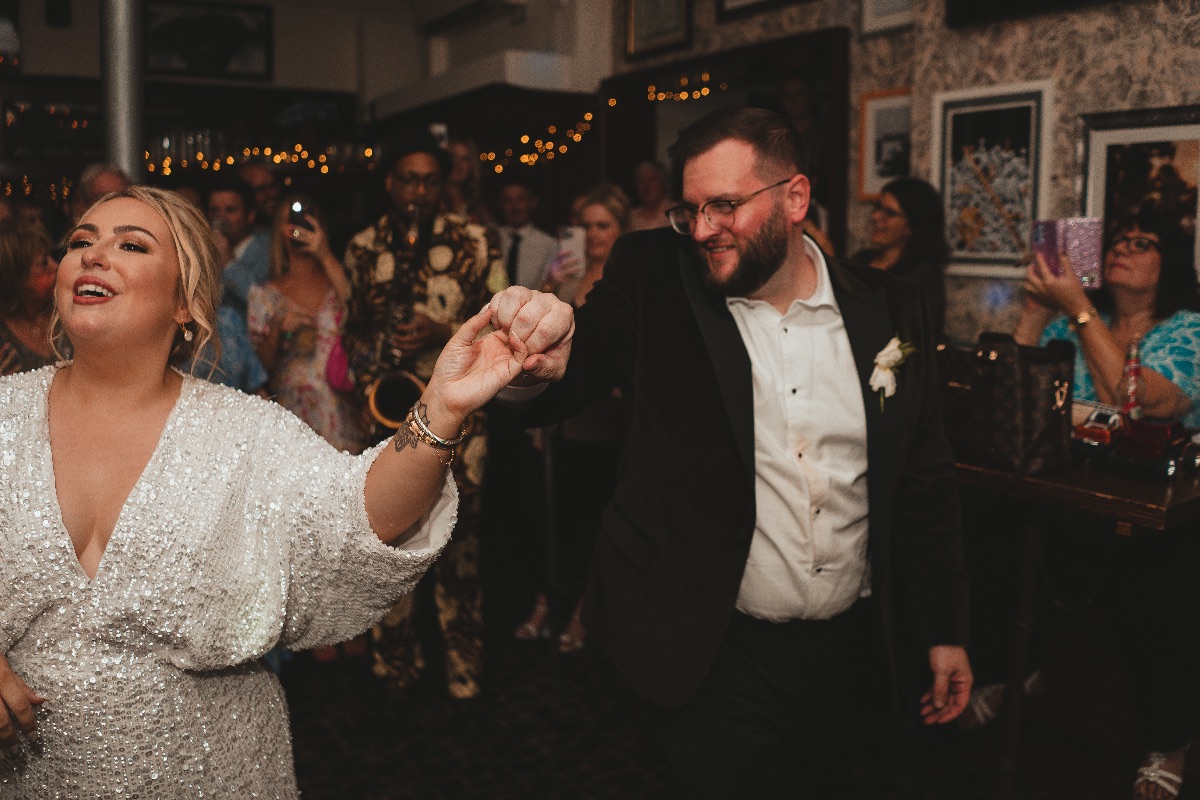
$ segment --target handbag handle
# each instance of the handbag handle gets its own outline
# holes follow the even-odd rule
[[[1065,412],[1066,403],[1070,395],[1070,380],[1056,380],[1054,401],[1050,409],[1053,414],[1043,425],[1029,447],[1023,455],[1015,470],[1000,492],[1001,496],[1009,494],[1026,474],[1031,461],[1050,439],[1059,420]]]

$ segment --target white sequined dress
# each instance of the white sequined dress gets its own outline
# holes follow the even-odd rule
[[[356,635],[386,613],[416,582],[449,538],[458,505],[452,480],[404,550],[383,545],[370,529],[364,505],[364,480],[377,449],[356,457],[337,452],[289,412],[274,404],[188,377],[153,455],[126,502],[93,580],[83,572],[63,523],[55,493],[46,399],[56,367],[0,379],[0,647],[19,676],[49,701],[38,710],[38,742],[0,753],[0,798],[289,798],[297,796],[286,705],[279,682],[256,660],[278,643],[296,650],[324,645]]]

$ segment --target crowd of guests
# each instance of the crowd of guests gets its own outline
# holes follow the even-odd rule
[[[540,291],[572,306],[581,320],[631,325],[628,294],[669,289],[697,304],[705,289],[638,275],[605,276],[619,238],[634,230],[646,252],[665,252],[666,237],[735,230],[737,208],[780,187],[792,214],[803,192],[795,169],[742,198],[723,188],[705,159],[728,140],[682,153],[696,185],[718,187],[695,202],[672,199],[666,169],[652,161],[639,164],[631,177],[635,200],[611,182],[579,192],[563,232],[548,233],[537,224],[540,197],[533,184],[508,179],[491,198],[484,190],[474,143],[462,137],[444,147],[423,132],[395,140],[380,162],[388,208],[341,247],[332,242],[328,212],[315,198],[286,190],[269,166],[254,161],[204,193],[130,190],[128,177],[112,165],[91,165],[81,175],[69,207],[73,221],[60,245],[41,221],[16,215],[0,221],[0,376],[107,356],[83,322],[55,312],[56,274],[71,252],[107,237],[101,211],[131,213],[145,229],[175,239],[181,257],[220,286],[214,308],[186,304],[153,357],[286,408],[337,451],[356,456],[405,431],[406,423],[388,410],[392,392],[402,396],[400,415],[439,384],[443,351],[464,348],[455,331],[472,326],[489,299],[511,286]],[[416,588],[376,615],[370,634],[339,644],[333,633],[291,636],[290,644],[319,645],[322,658],[370,653],[373,668],[397,699],[406,697],[431,661],[442,666],[446,693],[464,701],[482,691],[484,598],[480,578],[480,534],[489,523],[527,549],[529,614],[512,632],[519,641],[553,638],[560,653],[577,653],[588,641],[584,586],[604,511],[621,486],[627,433],[636,430],[637,447],[658,436],[641,427],[629,403],[630,383],[642,379],[611,358],[584,350],[608,380],[543,428],[539,412],[518,420],[503,407],[457,402],[449,467],[458,500],[454,536],[416,570]],[[1040,258],[1027,268],[1027,304],[1014,336],[1025,345],[1066,338],[1077,350],[1075,393],[1078,400],[1115,404],[1126,352],[1138,343],[1146,382],[1140,400],[1147,412],[1200,427],[1200,295],[1183,233],[1150,209],[1115,222],[1106,252],[1103,289],[1086,292],[1069,268],[1055,275]],[[1200,546],[1174,533],[1133,549],[1122,588],[1129,599],[1121,622],[1137,656],[1130,663],[1147,752],[1134,788],[1137,800],[1159,800],[1176,795],[1200,708],[1200,640],[1188,625],[1200,600],[1191,580]],[[847,260],[915,285],[930,343],[941,337],[945,316],[944,271],[948,258],[942,200],[928,182],[902,177],[885,186],[870,215],[869,246]],[[971,687],[953,653],[932,654],[929,668],[946,681],[923,701],[926,721],[947,721],[969,702],[968,727],[990,723],[1003,697],[996,684]],[[827,238],[799,213],[809,264],[825,264],[838,290],[863,278],[845,277]],[[754,343],[764,310],[729,299],[728,327]],[[711,718],[679,715],[671,723],[682,742],[711,725]],[[552,487],[549,531],[529,520],[542,486]],[[754,647],[775,639],[734,618]],[[839,479],[819,462],[804,474],[817,483]],[[544,537],[552,537],[558,557],[542,570]],[[613,346],[630,348],[647,330],[636,327]],[[959,628],[947,622],[945,648],[958,648]],[[438,657],[425,653],[427,627],[436,630]],[[720,274],[720,242],[706,255],[714,275]],[[757,598],[743,585],[737,608],[754,608]],[[737,296],[732,284],[710,283],[707,288]],[[984,627],[975,638],[1007,635]],[[771,460],[756,437],[755,457]],[[442,504],[429,488],[426,509]],[[340,631],[358,635],[357,617]],[[846,614],[862,607],[849,596]],[[772,318],[795,311],[785,303]],[[147,207],[163,220],[144,220]],[[1169,563],[1177,579],[1162,578]]]

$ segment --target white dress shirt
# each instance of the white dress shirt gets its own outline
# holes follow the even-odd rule
[[[500,242],[500,255],[506,266],[514,232],[521,236],[518,251],[516,284],[537,290],[543,285],[549,263],[558,254],[558,243],[556,238],[544,232],[531,223],[514,230],[510,225],[499,226]]]
[[[843,321],[832,290],[827,266],[819,250],[805,238],[806,248],[818,274],[818,285],[811,298],[794,301],[783,316],[768,302],[735,297],[726,299],[751,359],[753,381],[756,495],[757,513],[752,541],[736,605],[743,613],[766,620],[827,619],[844,611],[870,592],[868,568],[868,511],[866,421],[861,384]]]

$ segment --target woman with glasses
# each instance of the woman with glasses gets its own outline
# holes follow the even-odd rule
[[[892,181],[884,186],[871,214],[870,246],[853,254],[850,260],[879,269],[888,270],[917,284],[923,289],[930,307],[936,331],[943,331],[945,306],[944,269],[949,256],[944,234],[944,211],[941,197],[931,184],[916,178],[904,177]]]
[[[1188,429],[1200,429],[1200,302],[1190,240],[1173,221],[1147,210],[1118,219],[1104,256],[1102,289],[1085,292],[1064,254],[1062,274],[1055,275],[1040,255],[1028,269],[1025,285],[1029,298],[1015,333],[1018,342],[1030,345],[1063,338],[1076,346],[1074,399],[1122,406],[1120,391],[1126,355],[1132,344],[1139,343],[1144,386],[1137,399],[1147,415],[1182,419]],[[1179,794],[1189,741],[1196,735],[1200,708],[1200,640],[1194,622],[1200,612],[1200,539],[1193,530],[1168,530],[1153,536],[1116,537],[1110,564],[1119,564],[1115,623],[1133,692],[1145,754],[1134,785],[1134,800],[1163,800]],[[1071,528],[1088,524],[1082,517]]]
[[[1014,335],[1021,344],[1036,344],[1059,338],[1072,342],[1077,347],[1074,399],[1121,406],[1118,395],[1126,357],[1131,345],[1138,342],[1145,388],[1138,399],[1147,415],[1182,419],[1188,428],[1200,429],[1200,369],[1196,359],[1200,349],[1200,304],[1189,242],[1174,223],[1146,210],[1119,220],[1104,256],[1102,288],[1086,293],[1064,256],[1064,269],[1056,276],[1040,256],[1029,266],[1025,283],[1028,299]]]

